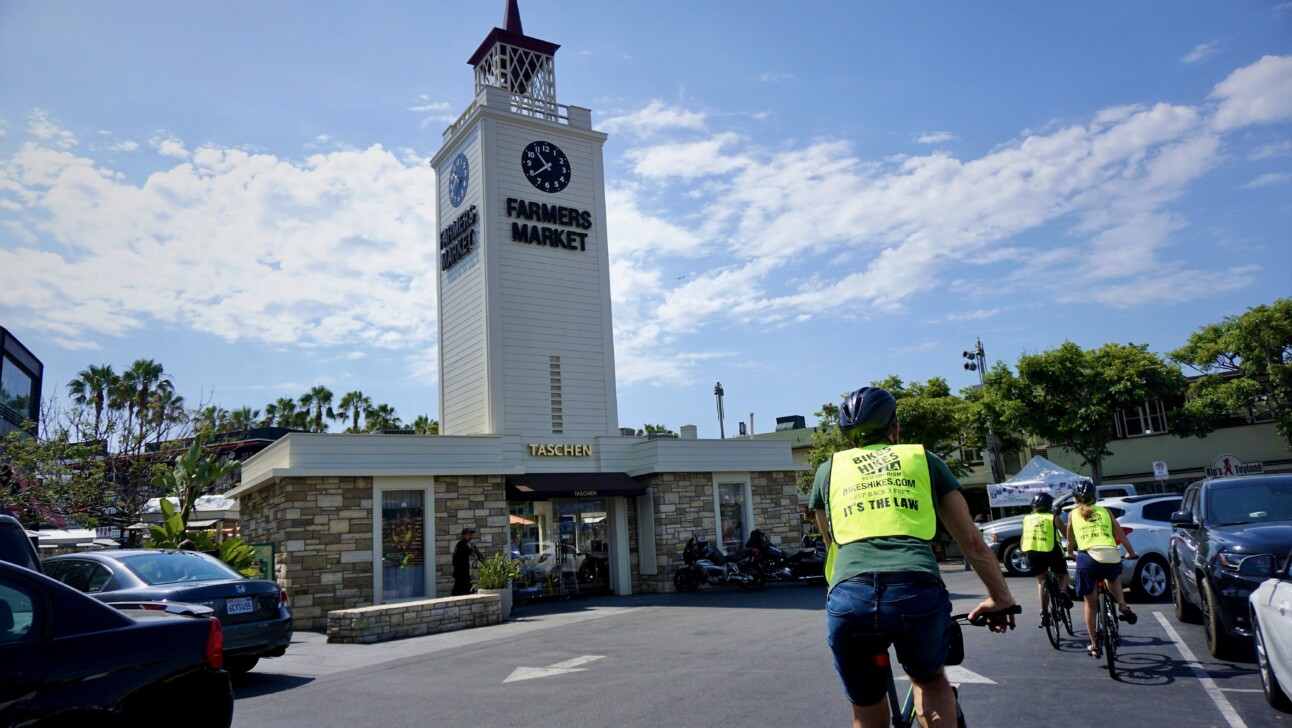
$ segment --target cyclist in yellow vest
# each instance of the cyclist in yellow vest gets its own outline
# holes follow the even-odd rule
[[[1093,505],[1096,498],[1096,488],[1092,482],[1081,482],[1074,489],[1074,498],[1078,505],[1070,514],[1067,526],[1067,553],[1070,558],[1076,551],[1076,577],[1075,590],[1078,597],[1085,600],[1084,618],[1091,644],[1087,649],[1091,657],[1101,658],[1101,649],[1096,642],[1097,582],[1103,580],[1118,603],[1121,619],[1131,624],[1137,623],[1137,616],[1126,603],[1121,581],[1122,566],[1117,544],[1125,544],[1128,560],[1138,558],[1119,523],[1105,507]],[[1116,562],[1106,563],[1091,555],[1092,549],[1116,553]]]
[[[1068,610],[1072,607],[1072,602],[1067,593],[1068,573],[1066,562],[1058,537],[1066,526],[1053,511],[1053,497],[1047,492],[1040,492],[1033,496],[1032,503],[1033,513],[1025,516],[1020,546],[1028,560],[1031,573],[1036,577],[1041,620],[1040,628],[1047,626],[1049,619],[1044,585],[1047,571],[1053,571],[1060,586],[1059,599]]]
[[[921,726],[955,724],[957,701],[943,670],[950,646],[951,603],[930,543],[939,522],[952,535],[990,594],[971,612],[974,616],[1008,609],[1015,604],[995,558],[974,525],[960,487],[945,463],[920,445],[900,445],[895,398],[882,388],[866,387],[851,393],[839,411],[839,428],[855,447],[834,455],[817,470],[809,505],[827,545],[838,545],[828,576],[827,619],[828,639],[846,695],[851,704],[854,728],[881,728],[889,725],[885,671],[876,664],[875,655],[886,653],[890,643],[915,689],[915,711]],[[989,625],[994,633],[1014,628],[1013,615],[990,618]]]

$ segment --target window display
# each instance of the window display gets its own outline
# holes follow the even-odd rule
[[[424,495],[422,490],[404,491],[382,491],[382,553],[383,601],[426,597]]]

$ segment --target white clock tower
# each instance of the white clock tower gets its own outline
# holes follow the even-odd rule
[[[509,0],[502,28],[494,28],[468,61],[475,71],[475,100],[444,133],[444,145],[431,162],[437,173],[439,350],[441,434],[450,435],[495,434],[588,437],[618,435],[602,150],[606,135],[591,129],[591,110],[556,103],[554,55],[559,46],[524,34],[516,0]]]

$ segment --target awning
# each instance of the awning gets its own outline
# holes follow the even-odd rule
[[[647,487],[621,471],[608,473],[540,473],[506,476],[507,495],[509,500],[520,501],[545,500],[553,498],[590,498],[616,496],[637,496],[647,493]]]
[[[212,520],[199,520],[189,521],[187,525],[188,528],[209,528],[221,522],[217,519]]]

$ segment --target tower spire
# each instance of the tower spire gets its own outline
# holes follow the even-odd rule
[[[504,16],[503,29],[519,35],[524,35],[518,4],[518,0],[508,0],[508,4]]]

